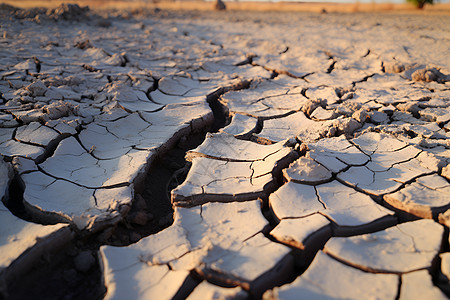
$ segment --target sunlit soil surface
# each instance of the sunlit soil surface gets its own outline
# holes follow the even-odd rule
[[[71,299],[214,299],[225,297],[244,299],[279,299],[318,298],[446,299],[449,294],[450,263],[448,227],[450,223],[450,58],[447,54],[450,20],[447,15],[342,13],[278,12],[164,10],[164,6],[147,9],[95,10],[76,5],[26,10],[1,5],[0,44],[0,192],[0,299]]]

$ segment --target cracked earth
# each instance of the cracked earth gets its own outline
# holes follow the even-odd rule
[[[450,294],[450,252],[449,241],[450,211],[450,58],[448,54],[450,18],[438,15],[400,15],[224,12],[116,11],[95,11],[68,4],[55,9],[20,10],[3,5],[0,42],[0,192],[0,298],[11,299],[292,299],[304,298],[389,299],[446,299]]]

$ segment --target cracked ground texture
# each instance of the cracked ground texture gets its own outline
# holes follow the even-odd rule
[[[444,15],[342,14],[222,12],[124,11],[95,11],[68,4],[52,10],[20,10],[2,4],[0,30],[0,192],[0,298],[11,299],[185,299],[334,299],[446,299],[450,294],[450,248],[449,244],[450,206],[450,58],[448,54],[450,19]]]

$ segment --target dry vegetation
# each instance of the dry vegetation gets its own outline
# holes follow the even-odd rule
[[[450,3],[440,3],[432,5],[426,5],[423,10],[419,10],[409,3],[400,4],[384,3],[312,3],[304,2],[300,3],[296,2],[254,2],[250,1],[244,2],[226,2],[228,10],[279,11],[294,11],[317,12],[327,11],[328,12],[390,12],[434,14],[450,14]],[[0,2],[23,8],[40,7],[54,7],[58,6],[62,3],[76,3],[82,6],[88,6],[95,9],[129,9],[150,8],[173,9],[200,10],[212,10],[214,7],[214,1],[160,1],[156,0],[140,1],[104,0],[73,0],[69,1],[59,0],[4,0]]]

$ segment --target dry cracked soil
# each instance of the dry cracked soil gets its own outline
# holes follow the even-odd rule
[[[449,43],[450,19],[447,15],[344,14],[165,11],[96,11],[66,3],[58,8],[24,10],[5,5],[0,5],[0,194],[0,298],[9,299],[376,299],[447,299],[450,294],[450,255],[449,240],[450,210],[450,68]]]

